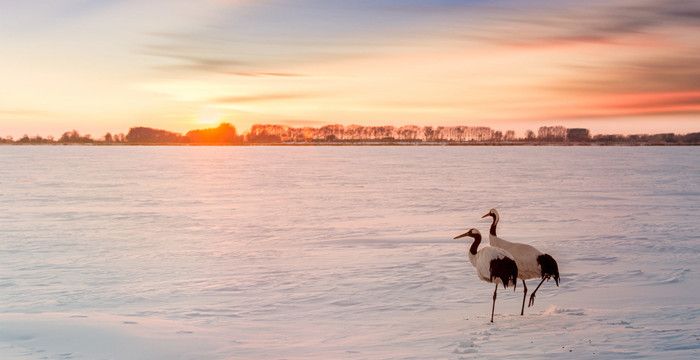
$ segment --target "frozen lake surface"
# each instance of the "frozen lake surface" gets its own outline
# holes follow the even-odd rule
[[[700,346],[700,147],[237,147],[2,147],[0,153],[0,359],[449,359],[472,358],[699,358]],[[451,240],[471,226],[487,234],[489,221],[479,218],[493,206],[501,211],[500,237],[532,244],[556,257],[562,274],[561,288],[545,282],[534,305],[519,317],[522,292],[499,291],[494,325],[489,322],[493,286],[479,281],[466,256],[467,239]]]

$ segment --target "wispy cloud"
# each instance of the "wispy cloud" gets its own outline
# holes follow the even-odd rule
[[[204,71],[228,74],[237,72],[241,68],[249,66],[249,63],[237,59],[218,57],[203,55],[201,51],[179,47],[163,45],[150,45],[144,48],[143,54],[164,58],[175,61],[175,64],[159,65],[161,68],[172,69],[179,71],[186,69],[198,71]]]
[[[237,56],[226,50],[226,43],[220,44],[209,44],[210,39],[198,37],[192,34],[166,34],[162,33],[151,36],[153,43],[141,47],[141,53],[147,55],[163,59],[166,63],[155,66],[159,69],[171,72],[178,72],[187,71],[249,77],[292,77],[305,76],[303,74],[277,69],[282,65],[243,56]]]
[[[0,117],[29,117],[42,116],[47,115],[45,111],[32,110],[26,109],[4,109],[0,108]]]
[[[238,72],[234,72],[231,74],[235,75],[247,77],[301,77],[305,76],[304,74],[287,72],[264,72],[260,71],[256,72],[252,71],[240,71]]]
[[[328,121],[316,120],[299,119],[297,120],[291,119],[289,120],[279,120],[275,122],[286,126],[300,127],[316,127],[325,125],[330,123]]]
[[[269,94],[262,94],[250,95],[221,97],[212,99],[212,102],[219,104],[237,104],[250,103],[269,102],[287,100],[306,99],[314,96],[312,94],[296,93],[271,93]]]
[[[630,40],[624,38],[651,34],[657,30],[665,31],[669,27],[696,27],[700,25],[700,3],[686,0],[652,0],[650,1],[591,1],[582,6],[568,2],[562,2],[534,5],[517,12],[499,8],[490,10],[492,22],[488,24],[489,34],[476,33],[481,40],[515,46],[540,47],[594,43],[623,44]]]

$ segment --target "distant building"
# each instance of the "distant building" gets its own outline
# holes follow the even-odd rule
[[[570,141],[589,141],[590,139],[590,133],[588,129],[582,128],[569,128],[571,129],[567,129],[567,140]]]

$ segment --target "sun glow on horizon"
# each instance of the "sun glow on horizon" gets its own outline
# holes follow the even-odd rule
[[[223,119],[223,114],[220,110],[211,108],[204,108],[199,114],[194,121],[193,125],[200,126],[215,127],[224,122]]]

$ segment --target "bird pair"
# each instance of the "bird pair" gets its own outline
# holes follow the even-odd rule
[[[500,217],[496,209],[492,209],[481,218],[489,217],[493,218],[489,234],[489,242],[491,246],[478,249],[481,242],[481,233],[476,229],[472,229],[454,238],[470,237],[474,239],[468,253],[469,261],[475,268],[480,279],[495,284],[491,317],[491,323],[493,320],[498,284],[502,284],[506,288],[512,284],[515,292],[517,279],[521,279],[524,287],[523,301],[520,314],[524,315],[524,307],[527,294],[527,288],[525,280],[537,278],[541,278],[541,281],[530,297],[528,307],[534,305],[535,294],[545,280],[554,279],[557,286],[559,286],[559,275],[558,264],[551,255],[542,252],[530,245],[506,241],[497,236],[497,227]]]

